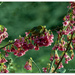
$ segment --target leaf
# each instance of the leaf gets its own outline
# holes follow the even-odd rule
[[[0,6],[2,3],[4,2],[0,2]]]
[[[66,71],[66,69],[64,68],[60,68],[62,69],[58,69],[57,72],[60,73],[65,73]]]
[[[4,26],[0,25],[0,30],[2,31],[4,28]]]

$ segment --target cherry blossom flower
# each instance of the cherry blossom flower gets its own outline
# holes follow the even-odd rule
[[[32,70],[32,64],[27,61],[24,67],[26,70]]]

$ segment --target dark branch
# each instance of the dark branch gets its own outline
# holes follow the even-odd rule
[[[63,55],[56,67],[54,71],[53,72],[54,74],[55,72],[58,68],[63,59],[65,54],[69,49],[70,44],[72,40],[73,35],[72,33],[70,41],[67,46],[66,50]]]
[[[14,44],[14,42],[10,43],[8,43],[8,44],[0,48],[1,49],[2,49],[9,45]]]

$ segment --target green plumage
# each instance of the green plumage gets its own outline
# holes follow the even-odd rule
[[[43,27],[45,26],[41,26],[40,24],[40,26],[32,28],[30,31],[33,35],[39,35],[43,33],[45,28]]]

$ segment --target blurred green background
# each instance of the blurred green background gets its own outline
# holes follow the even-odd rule
[[[0,24],[5,26],[7,28],[9,36],[8,38],[4,40],[1,46],[5,45],[8,41],[9,40],[15,40],[13,39],[18,38],[19,35],[23,36],[25,35],[25,31],[27,31],[32,28],[36,26],[42,25],[46,25],[47,27],[47,29],[54,29],[58,26],[62,26],[63,18],[67,13],[68,10],[67,7],[69,4],[68,2],[5,2],[1,5],[0,6]],[[32,71],[28,71],[25,69],[24,68],[25,63],[31,56],[33,59],[37,64],[40,68],[42,71],[42,67],[46,67],[48,62],[49,62],[50,55],[52,47],[53,47],[54,43],[53,42],[52,46],[46,47],[41,47],[39,51],[31,50],[28,51],[24,56],[20,57],[14,56],[12,53],[8,56],[13,59],[13,68],[10,68],[10,73],[34,73],[38,73],[38,72],[37,68],[33,65]],[[75,72],[75,71],[70,71],[69,69],[75,68],[75,61],[73,58],[73,60],[69,62],[70,63],[66,65],[64,61],[63,64],[66,69],[66,72],[70,73]],[[55,37],[54,42],[57,38],[57,33],[54,31],[53,33]]]

